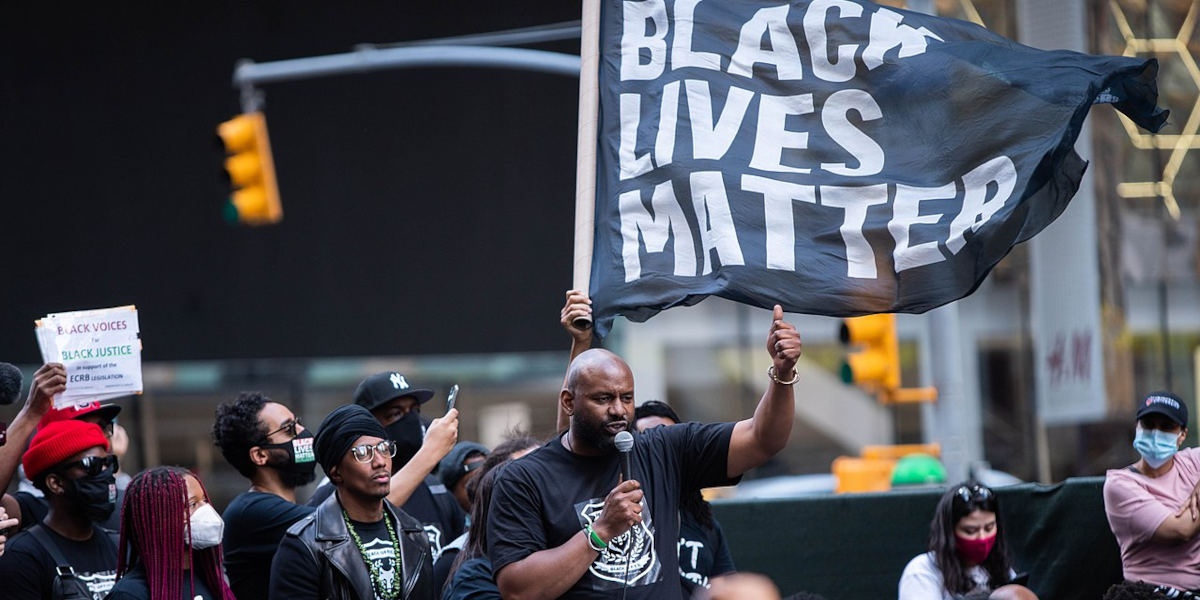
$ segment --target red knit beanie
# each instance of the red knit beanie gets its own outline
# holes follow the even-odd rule
[[[92,423],[75,420],[66,420],[51,423],[38,430],[22,460],[26,476],[32,481],[45,471],[76,454],[97,446],[109,451],[109,444],[100,427]]]

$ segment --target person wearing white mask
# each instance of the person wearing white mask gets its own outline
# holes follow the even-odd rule
[[[1120,546],[1125,583],[1142,582],[1158,586],[1163,597],[1180,597],[1183,592],[1200,593],[1200,514],[1200,450],[1193,448],[1180,449],[1187,435],[1188,411],[1186,404],[1175,394],[1160,391],[1149,394],[1141,401],[1136,416],[1134,448],[1141,457],[1134,465],[1107,471],[1103,492],[1106,513],[1111,528]]]
[[[211,504],[201,482],[192,472],[176,467],[156,467],[142,472],[133,478],[127,490],[122,508],[118,579],[108,596],[107,600],[235,600],[223,576],[221,539],[225,525]]]

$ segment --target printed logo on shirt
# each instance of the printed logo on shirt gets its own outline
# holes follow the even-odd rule
[[[92,573],[76,573],[77,579],[84,584],[94,600],[103,600],[114,586],[116,579],[116,570],[105,571]]]
[[[394,589],[399,586],[395,549],[390,540],[376,538],[363,544],[366,556],[375,566],[379,574],[380,583],[387,590]],[[376,589],[376,600],[381,600],[380,590]]]
[[[700,555],[705,549],[704,541],[690,540],[682,536],[678,540],[677,548],[679,560],[679,569],[681,577],[693,583],[706,588],[710,587],[708,577],[698,572]]]
[[[609,541],[608,546],[589,567],[589,572],[594,578],[593,585],[594,589],[619,589],[627,582],[631,586],[652,584],[660,580],[662,567],[658,559],[654,544],[654,530],[650,512],[643,496],[643,522]],[[600,498],[575,504],[575,508],[582,526],[595,523],[604,506],[604,499]]]
[[[442,532],[438,526],[429,523],[422,525],[428,539],[433,561],[436,562],[443,550]]]

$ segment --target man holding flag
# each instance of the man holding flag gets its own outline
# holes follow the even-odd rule
[[[766,343],[773,364],[768,370],[769,384],[752,418],[735,423],[686,424],[634,434],[634,443],[628,454],[631,473],[622,478],[621,459],[614,442],[618,434],[631,430],[634,413],[634,381],[626,362],[604,349],[584,351],[571,363],[559,403],[570,419],[570,428],[537,451],[506,467],[494,492],[487,527],[488,550],[501,594],[506,598],[587,598],[621,594],[624,587],[629,598],[681,598],[677,547],[681,490],[734,484],[744,472],[765,462],[787,444],[794,418],[794,366],[801,353],[801,338],[776,304]]]

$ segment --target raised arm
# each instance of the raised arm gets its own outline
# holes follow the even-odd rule
[[[37,424],[50,408],[53,396],[66,390],[67,377],[65,367],[59,363],[49,363],[44,365],[35,373],[26,402],[7,429],[7,443],[0,448],[0,492],[7,489]],[[16,499],[9,495],[4,494],[0,504],[10,518],[22,519]]]
[[[513,600],[551,600],[563,595],[582,578],[597,557],[597,552],[590,547],[586,531],[582,529],[560,546],[537,551],[520,560],[503,566],[495,575],[497,585],[503,598]],[[606,497],[604,506],[593,527],[596,534],[606,544],[643,520],[641,516],[643,491],[636,479],[619,483]],[[493,497],[494,506],[498,497]]]
[[[593,331],[590,326],[582,329],[575,326],[575,320],[581,317],[591,317],[591,299],[585,294],[577,290],[567,290],[566,295],[566,301],[560,313],[560,324],[573,337],[568,365],[581,353],[591,348]],[[556,403],[557,408],[556,431],[561,431],[567,428],[569,424],[569,419],[560,401]],[[567,386],[564,378],[563,389]]]
[[[773,360],[773,371],[770,382],[752,417],[737,423],[732,434],[728,455],[727,475],[732,478],[762,464],[785,447],[792,429],[794,417],[794,398],[792,385],[795,381],[795,365],[801,353],[801,339],[794,326],[783,320],[782,306],[774,305],[773,320],[767,339],[767,349]]]
[[[421,447],[415,455],[390,479],[390,491],[386,499],[394,506],[402,506],[421,483],[436,467],[441,459],[445,457],[457,442],[459,421],[457,409],[451,409],[446,415],[431,422]]]

